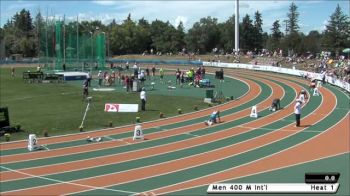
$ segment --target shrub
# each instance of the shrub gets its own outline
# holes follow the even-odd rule
[[[182,114],[182,110],[179,108],[178,110],[177,108],[178,114]]]
[[[113,122],[111,121],[109,121],[109,127],[113,127]]]
[[[21,126],[22,125],[19,124],[15,125],[15,129],[17,133],[18,132],[21,130]]]
[[[196,104],[194,107],[195,112],[196,111],[198,110],[198,106]]]
[[[140,117],[136,117],[136,119],[135,119],[137,123],[140,123]]]
[[[11,137],[11,134],[9,133],[5,133],[7,134],[4,134],[6,142],[9,142]]]
[[[46,137],[49,137],[48,130],[44,130],[43,134],[45,138]]]

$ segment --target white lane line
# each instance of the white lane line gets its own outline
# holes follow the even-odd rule
[[[123,140],[124,139],[117,139],[117,141],[123,142],[127,144],[132,144],[128,142]]]
[[[318,133],[322,132],[324,131],[308,130],[301,130],[303,131],[297,130],[284,129],[280,129],[264,128],[254,127],[242,126],[238,126],[238,127],[250,129],[259,129],[266,130],[275,131],[290,132],[303,132]],[[308,128],[306,127],[302,127],[301,125],[301,128]]]
[[[47,150],[49,151],[50,149],[45,145],[40,145],[43,147]]]
[[[189,132],[184,134],[196,137],[201,137],[199,135],[193,134]]]
[[[110,140],[115,141],[117,140],[111,137],[106,135],[107,136],[102,136]]]
[[[97,187],[88,185],[81,184],[70,182],[63,181],[50,178],[39,176],[34,175],[27,173],[22,172],[17,170],[12,169],[2,166],[0,166],[1,168],[14,172],[19,173],[21,174],[30,176],[34,178],[38,178],[54,182],[59,183],[66,184],[83,187],[96,190],[105,190],[109,191],[120,192],[130,194],[134,194],[137,192],[126,191],[122,190],[118,190],[101,187]],[[6,191],[4,192],[9,193],[17,191],[19,190],[13,190],[11,191]],[[22,189],[20,190],[25,190],[34,188],[36,187],[29,187],[31,188]]]

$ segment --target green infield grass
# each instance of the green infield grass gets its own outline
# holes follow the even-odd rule
[[[35,68],[27,67],[17,67],[15,71],[15,77],[11,77],[11,69],[2,67],[0,70],[0,107],[8,107],[9,111],[11,126],[20,125],[23,131],[11,134],[11,141],[23,139],[27,138],[28,134],[33,133],[40,137],[46,132],[51,136],[72,133],[78,133],[87,104],[82,98],[82,85],[83,81],[79,81],[60,83],[31,83],[25,82],[22,78],[23,71],[35,71]],[[150,88],[150,82],[156,82],[154,90],[147,91],[147,97],[146,112],[128,113],[110,113],[104,112],[104,103],[140,104],[139,92],[127,93],[121,84],[117,84],[111,87],[116,90],[109,92],[93,91],[93,88],[98,88],[97,80],[93,80],[91,88],[89,88],[89,94],[92,98],[91,104],[84,123],[84,131],[88,131],[107,128],[112,124],[113,127],[135,123],[136,117],[140,117],[141,122],[160,119],[160,111],[167,117],[178,115],[179,107],[183,113],[193,112],[196,105],[199,110],[208,108],[208,104],[203,102],[206,93],[204,88],[194,88],[187,85],[181,88],[175,84],[175,77],[170,75],[165,77],[164,84],[160,84],[159,77],[155,77],[152,81],[146,81],[146,89]],[[227,80],[219,87],[225,92],[225,96],[233,96],[236,98],[242,95],[248,91],[248,86],[242,82],[235,80]],[[170,85],[176,86],[176,90],[169,90],[167,87],[171,79],[174,82]],[[214,85],[216,80],[211,76],[207,76],[212,79]],[[0,137],[0,141],[4,142],[4,137]],[[93,77],[96,77],[97,72],[93,72]]]

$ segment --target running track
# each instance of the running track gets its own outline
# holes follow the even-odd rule
[[[66,194],[119,195],[142,194],[146,195],[177,194],[181,191],[197,194],[196,190],[206,190],[208,184],[216,182],[224,182],[302,163],[342,154],[349,154],[349,96],[337,88],[326,86],[321,88],[321,97],[310,97],[303,109],[302,127],[298,128],[294,127],[293,105],[297,94],[302,88],[307,89],[307,81],[298,78],[275,74],[227,69],[224,73],[249,84],[249,91],[239,99],[216,107],[223,113],[222,123],[208,128],[202,123],[214,108],[143,124],[146,140],[142,142],[133,142],[131,138],[133,126],[128,126],[88,133],[40,139],[40,144],[45,144],[50,150],[29,153],[22,147],[26,145],[26,141],[4,144],[0,144],[1,152],[1,166],[0,175],[2,195],[62,195]],[[283,109],[272,114],[267,109],[274,97],[281,97]],[[104,137],[105,142],[90,144],[82,142],[87,135],[95,137]],[[260,117],[256,119],[248,118],[252,105],[257,105]],[[208,71],[215,72],[209,67]]]

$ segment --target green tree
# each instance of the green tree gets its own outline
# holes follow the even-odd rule
[[[220,35],[219,26],[216,18],[206,17],[208,18],[201,18],[200,21],[195,23],[189,31],[186,40],[187,45],[191,52],[192,51],[198,52],[202,53],[211,52],[213,48],[217,48],[219,45],[220,39]]]
[[[40,11],[39,11],[35,18],[34,24],[35,38],[35,56],[38,56],[40,52],[41,50],[41,52],[45,51],[45,39],[42,39],[41,36],[45,36],[45,23]],[[39,55],[43,56],[44,54],[42,53]]]
[[[324,32],[324,36],[323,43],[326,48],[336,53],[340,52],[342,48],[348,47],[350,43],[350,24],[349,17],[345,15],[338,4],[336,8],[334,13],[331,15],[327,25],[326,24],[326,29]]]
[[[281,47],[280,42],[283,35],[281,31],[280,32],[280,27],[279,20],[275,20],[271,29],[271,34],[268,39],[267,44],[267,48],[272,51],[276,50],[276,49]]]
[[[286,36],[284,40],[284,45],[286,48],[284,49],[288,50],[290,55],[301,52],[300,49],[304,47],[299,47],[304,43],[300,42],[302,41],[302,35],[298,33],[299,28],[298,21],[299,13],[297,10],[297,6],[292,2],[289,8],[289,12],[287,13],[288,21],[287,25],[288,27],[288,32],[290,32]]]
[[[305,37],[303,42],[305,47],[305,50],[310,53],[315,54],[319,52],[320,52],[321,48],[321,40],[322,36],[318,31],[314,30],[312,31],[310,31],[308,35]]]
[[[299,22],[298,16],[299,18],[299,12],[297,10],[297,6],[293,3],[295,2],[292,2],[289,8],[289,11],[287,15],[288,19],[288,29],[290,33],[290,34],[298,32],[299,28],[298,22]]]
[[[185,44],[184,37],[185,39],[185,33],[184,26],[181,20],[178,26],[177,25],[176,33],[176,37],[175,37],[177,42],[177,46],[176,47],[179,52],[180,50],[181,52],[182,48],[186,47]]]
[[[254,36],[255,32],[255,29],[252,23],[253,22],[248,14],[246,14],[242,21],[242,29],[240,34],[242,35],[240,36],[241,42],[241,48],[245,50],[253,50],[254,48],[254,44],[255,40]]]
[[[232,50],[234,47],[234,39],[235,31],[234,27],[235,23],[235,16],[233,15],[226,21],[224,23],[220,23],[218,27],[219,27],[220,35],[220,48],[222,48],[227,52],[232,52]]]
[[[263,26],[262,16],[260,12],[258,11],[256,11],[254,17],[254,42],[253,47],[257,49],[262,49],[264,40],[263,39],[263,35],[262,24]]]
[[[19,53],[26,57],[32,57],[36,56],[36,47],[37,43],[35,41],[35,31],[33,31],[34,26],[33,25],[31,16],[29,11],[22,9],[21,11],[16,13],[12,18],[12,20],[7,22],[4,26],[5,44],[6,51],[6,55]]]

